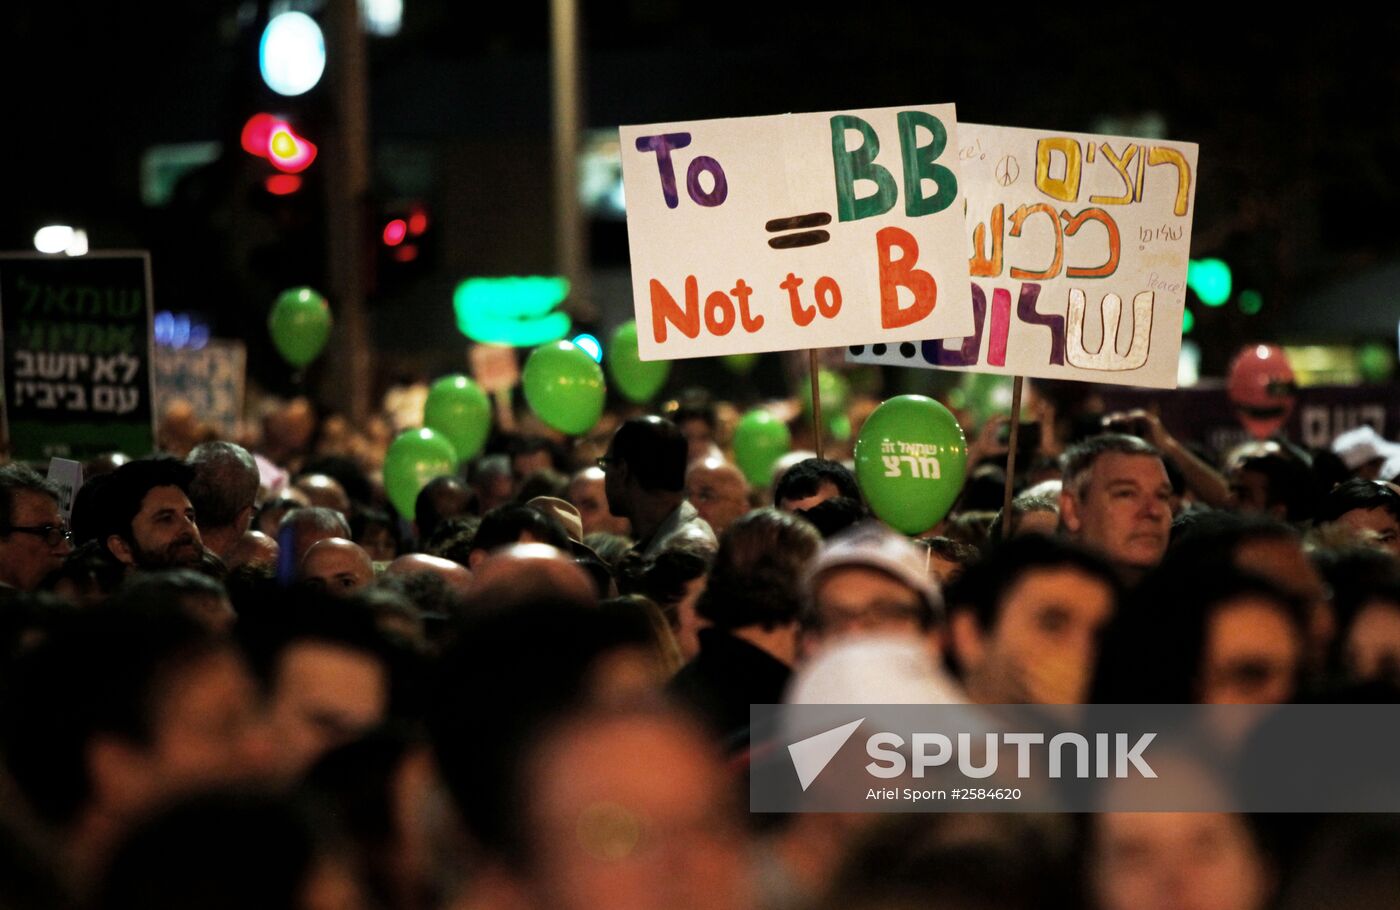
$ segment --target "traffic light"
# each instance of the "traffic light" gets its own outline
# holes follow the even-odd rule
[[[426,206],[419,201],[405,205],[399,205],[383,214],[378,224],[378,246],[382,263],[380,271],[386,278],[406,274],[409,270],[405,268],[411,264],[421,267],[424,259],[430,248],[431,234],[431,221]]]

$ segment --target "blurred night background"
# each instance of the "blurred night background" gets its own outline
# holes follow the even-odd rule
[[[557,239],[553,16],[570,4],[368,0],[334,0],[204,0],[182,3],[9,3],[0,61],[7,89],[6,184],[0,250],[34,251],[36,230],[55,223],[84,230],[90,249],[147,249],[152,255],[156,309],[179,314],[199,331],[247,343],[250,382],[271,392],[291,392],[297,381],[267,340],[266,316],[279,291],[299,284],[321,288],[337,313],[330,348],[302,380],[328,402],[353,412],[344,375],[361,376],[376,397],[392,383],[464,370],[466,345],[453,320],[452,289],[469,276],[576,274],[570,308],[577,326],[601,336],[633,313],[615,144],[619,124],[953,101],[961,121],[1186,140],[1201,146],[1192,256],[1219,258],[1233,271],[1233,295],[1219,307],[1188,298],[1202,377],[1220,377],[1240,344],[1260,340],[1290,345],[1300,377],[1343,384],[1394,377],[1400,237],[1389,217],[1400,200],[1400,57],[1393,53],[1393,29],[1337,19],[1261,23],[1165,10],[1079,16],[1063,8],[1008,9],[864,2],[827,14],[793,4],[635,0],[579,4],[572,44],[576,46],[579,258],[571,267]],[[310,92],[287,98],[270,91],[259,74],[258,42],[271,15],[290,10],[308,13],[325,30],[327,73]],[[284,117],[320,150],[289,195],[269,192],[276,169],[239,147],[242,128],[259,111]],[[345,173],[347,123],[364,126],[364,190],[345,217],[333,200]],[[357,340],[332,262],[337,255],[357,263],[363,318]],[[388,227],[417,215],[415,234]],[[358,122],[345,99],[360,99]]]

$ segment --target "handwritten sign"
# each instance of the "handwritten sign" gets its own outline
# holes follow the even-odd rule
[[[116,450],[138,455],[152,451],[154,439],[150,353],[152,333],[150,268],[146,252],[94,253],[79,257],[0,256],[0,332],[3,336],[4,427],[14,457],[28,460],[54,456],[80,458]]]
[[[622,127],[620,131],[634,298],[642,361],[915,340],[966,334],[974,329],[964,256],[964,207],[956,153],[960,138],[953,104]]]
[[[231,438],[238,432],[238,423],[242,419],[246,378],[246,346],[240,341],[214,339],[198,350],[157,347],[154,361],[157,412],[163,414],[174,401],[181,399],[189,403],[202,421],[215,427],[221,435]]]
[[[968,202],[964,247],[969,253],[974,331],[960,339],[930,337],[917,346],[852,345],[847,360],[1166,388],[1175,388],[1184,307],[1198,148],[1186,143],[960,124],[958,156]]]

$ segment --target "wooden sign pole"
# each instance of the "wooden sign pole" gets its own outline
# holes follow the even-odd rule
[[[1011,409],[1005,484],[1003,501],[1001,537],[1003,541],[1010,539],[1012,516],[1011,508],[1013,497],[1023,383],[1023,377],[1019,376],[1014,377]]]

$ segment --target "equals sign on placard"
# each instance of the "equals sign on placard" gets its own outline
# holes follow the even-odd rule
[[[831,223],[831,214],[823,212],[773,219],[765,223],[765,230],[769,233],[781,233],[781,236],[772,237],[767,241],[770,247],[776,249],[786,249],[809,246],[824,243],[830,240],[830,232],[814,229]]]

